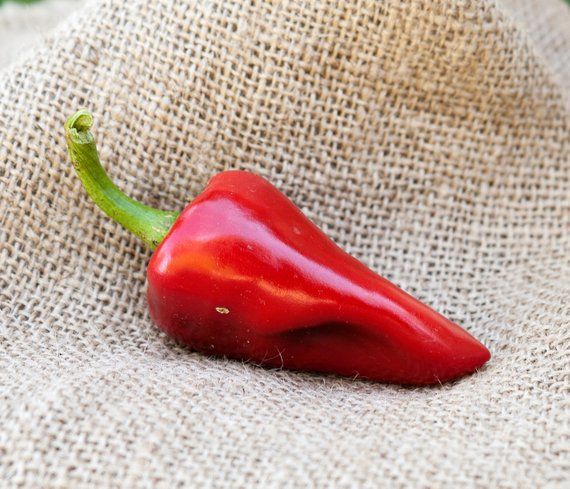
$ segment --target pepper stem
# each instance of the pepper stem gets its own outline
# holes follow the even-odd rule
[[[69,118],[65,124],[65,134],[68,152],[78,176],[91,199],[110,217],[144,241],[151,249],[155,249],[164,238],[178,216],[179,212],[158,210],[135,201],[127,196],[114,185],[101,165],[94,138],[89,130],[93,123],[93,116],[88,110],[82,109]]]

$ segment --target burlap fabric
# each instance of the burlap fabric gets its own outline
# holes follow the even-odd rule
[[[562,487],[568,482],[570,271],[570,128],[568,105],[569,16],[567,6],[555,1],[495,5],[492,1],[287,2],[158,0],[104,0],[88,3],[28,58],[0,75],[0,307],[0,479],[3,487],[506,487]],[[96,113],[95,132],[104,164],[124,190],[151,205],[179,209],[199,192],[211,175],[226,168],[247,168],[266,176],[341,245],[375,269],[465,327],[488,346],[494,355],[488,366],[472,376],[438,388],[412,389],[316,375],[266,370],[233,361],[205,358],[171,342],[152,325],[145,305],[145,269],[150,253],[133,237],[102,215],[88,200],[66,156],[62,129],[65,118],[81,105]]]
[[[11,63],[15,61],[28,49],[44,39],[57,24],[64,18],[82,5],[84,0],[41,0],[36,3],[26,4],[15,3],[9,0],[6,4],[0,0],[0,71],[8,68]]]

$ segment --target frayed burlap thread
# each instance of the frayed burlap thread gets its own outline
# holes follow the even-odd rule
[[[296,487],[561,487],[568,481],[570,292],[570,126],[563,66],[549,61],[569,33],[554,29],[524,30],[525,20],[514,20],[491,1],[289,2],[157,0],[102,0],[89,3],[25,59],[0,75],[0,485],[7,487]],[[226,168],[251,169],[270,179],[339,244],[379,272],[468,329],[489,347],[494,357],[484,369],[467,378],[435,388],[413,389],[319,375],[266,370],[238,362],[204,357],[174,344],[152,325],[145,304],[145,268],[150,255],[136,239],[100,213],[87,198],[67,158],[63,136],[64,120],[82,105],[92,108],[102,161],[124,191],[155,207],[179,209],[199,193],[211,175]]]

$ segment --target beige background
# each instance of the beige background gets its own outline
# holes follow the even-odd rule
[[[246,487],[563,487],[568,483],[570,271],[569,67],[570,13],[561,2],[425,1],[284,2],[100,0],[89,3],[0,74],[0,480],[6,487]],[[79,106],[89,106],[96,115],[95,132],[104,164],[123,189],[151,205],[180,208],[196,195],[212,174],[225,168],[246,168],[262,173],[289,196],[336,241],[367,264],[468,329],[492,350],[492,361],[477,374],[437,388],[413,389],[284,371],[268,371],[237,362],[206,358],[174,344],[152,325],[145,306],[145,268],[150,255],[136,239],[107,219],[87,199],[66,156],[62,127],[66,118]]]
[[[84,4],[84,0],[43,0],[30,4],[20,4],[8,0],[0,6],[0,71],[8,67],[36,46],[41,45],[60,23]]]

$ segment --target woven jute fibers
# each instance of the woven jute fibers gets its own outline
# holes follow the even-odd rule
[[[0,484],[6,487],[369,487],[562,487],[568,481],[570,292],[570,150],[567,65],[553,55],[568,43],[567,7],[556,2],[528,3],[515,19],[507,6],[485,1],[290,2],[157,0],[106,0],[89,3],[30,56],[0,76],[0,262]],[[346,250],[469,330],[493,351],[491,363],[472,376],[435,388],[405,388],[326,376],[266,370],[238,362],[203,357],[171,342],[152,325],[145,303],[145,269],[151,253],[89,202],[66,156],[63,134],[64,120],[80,106],[92,108],[102,161],[125,192],[151,205],[178,210],[199,193],[211,175],[227,168],[247,168],[267,177]]]
[[[42,0],[35,3],[15,3],[10,0],[6,2],[0,0],[0,71],[7,69],[11,63],[18,59],[24,51],[46,36],[60,21],[83,4],[84,0]]]

